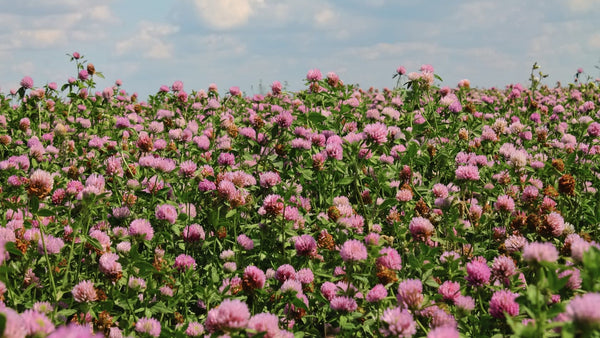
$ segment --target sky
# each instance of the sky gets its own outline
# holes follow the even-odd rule
[[[127,93],[137,92],[142,99],[157,92],[161,85],[170,85],[177,80],[183,81],[185,91],[205,89],[214,82],[222,93],[235,85],[249,95],[267,91],[274,80],[281,81],[290,92],[305,89],[304,79],[308,70],[318,68],[325,74],[335,71],[345,83],[359,84],[363,88],[393,88],[396,83],[392,77],[399,66],[415,72],[424,64],[430,64],[444,81],[439,84],[453,87],[462,79],[468,79],[474,87],[502,87],[511,83],[527,84],[532,65],[537,62],[548,77],[542,83],[554,86],[557,81],[572,82],[578,67],[594,79],[600,75],[600,32],[600,0],[552,0],[534,1],[512,0],[422,0],[180,0],[174,1],[118,0],[22,0],[18,1],[0,0],[0,91],[6,93],[12,88],[18,88],[22,76],[32,76],[35,88],[54,81],[60,85],[77,75],[76,68],[67,55],[77,51],[106,77],[97,81],[98,91],[120,79]]]

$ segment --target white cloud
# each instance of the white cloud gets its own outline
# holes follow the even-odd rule
[[[132,52],[141,53],[141,58],[154,59],[166,59],[172,57],[173,54],[174,44],[167,41],[167,38],[178,31],[179,27],[174,25],[154,23],[146,21],[143,21],[138,24],[138,31],[132,36],[116,43],[115,48],[117,55],[124,55]]]
[[[0,34],[0,46],[5,50],[14,50],[22,48],[39,49],[53,47],[63,47],[73,40],[80,40],[89,41],[92,36],[96,43],[105,36],[103,27],[116,21],[115,17],[108,5],[96,5],[90,1],[74,1],[64,0],[52,4],[57,8],[46,8],[45,2],[22,1],[0,15],[0,31],[6,33]],[[49,12],[44,12],[45,8]]]
[[[11,67],[14,72],[24,74],[31,74],[35,71],[35,67],[34,63],[30,61],[25,62],[16,63]]]
[[[593,48],[600,49],[600,33],[595,33],[589,37],[588,42],[589,46]]]
[[[94,20],[105,22],[111,22],[115,21],[114,17],[109,7],[105,5],[99,5],[101,6],[96,6],[87,11],[89,13],[89,17]]]
[[[392,57],[396,58],[400,58],[405,55],[409,55],[413,53],[417,53],[424,56],[445,53],[444,48],[436,44],[421,42],[403,42],[399,43],[378,43],[374,45],[356,48],[352,48],[349,53],[353,54],[362,60],[371,61],[383,59]]]
[[[246,24],[253,13],[253,5],[261,4],[263,1],[241,0],[220,0],[216,1],[212,0],[195,0],[194,3],[196,12],[203,22],[216,29],[223,30],[234,28]]]
[[[568,7],[573,11],[577,12],[581,12],[600,7],[600,0],[568,0],[567,3]]]
[[[337,19],[337,16],[335,12],[330,8],[323,8],[323,9],[316,13],[314,17],[314,22],[315,20],[316,25],[323,27],[329,26],[329,25]]]
[[[64,31],[60,29],[34,29],[32,30],[27,30],[19,31],[16,35],[18,41],[22,41],[31,46],[32,45],[38,48],[45,48],[53,46],[64,43],[66,41]]]

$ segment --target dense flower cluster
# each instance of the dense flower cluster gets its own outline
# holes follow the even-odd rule
[[[0,311],[6,319],[4,336],[200,336],[204,335],[286,337],[295,336],[381,336],[410,337],[507,336],[527,332],[550,334],[559,329],[572,336],[600,330],[596,292],[600,287],[597,203],[600,185],[600,111],[600,91],[597,84],[579,82],[566,88],[513,84],[504,88],[474,89],[466,78],[452,87],[438,87],[433,67],[425,64],[416,73],[397,67],[398,88],[366,89],[344,85],[338,74],[312,69],[306,75],[306,90],[290,93],[276,80],[268,93],[248,96],[235,86],[221,93],[215,84],[193,92],[177,80],[146,99],[127,93],[121,81],[96,91],[93,84],[101,74],[78,53],[71,54],[78,70],[62,87],[51,83],[38,88],[31,77],[23,77],[19,88],[0,96],[0,218]]]

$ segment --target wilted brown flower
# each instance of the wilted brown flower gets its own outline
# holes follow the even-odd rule
[[[564,170],[564,163],[562,159],[553,159],[552,162],[552,166],[556,169],[561,172]]]
[[[329,218],[332,222],[336,222],[341,215],[340,212],[336,206],[332,206],[328,208],[327,214]]]
[[[556,197],[559,195],[554,186],[549,185],[545,187],[543,191],[544,195],[550,197]]]
[[[324,231],[319,234],[317,244],[318,242],[318,247],[321,248],[328,250],[333,250],[335,246],[335,243],[333,239],[332,235]]]
[[[574,177],[572,175],[568,174],[564,174],[559,180],[559,182],[558,191],[563,194],[573,196],[575,193],[575,186],[576,182]]]
[[[419,216],[424,217],[429,213],[430,209],[421,197],[421,199],[416,203],[415,207],[415,211],[418,217]]]
[[[377,276],[380,282],[381,283],[385,285],[398,281],[397,273],[393,270],[380,265],[378,265],[377,267],[378,273],[377,271]]]
[[[29,179],[29,185],[27,189],[29,195],[34,195],[41,199],[49,195],[52,190],[53,186],[53,179],[51,174],[41,169],[36,169],[32,174]]]

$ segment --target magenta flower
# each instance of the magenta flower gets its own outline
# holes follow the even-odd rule
[[[344,262],[349,262],[361,261],[366,260],[368,255],[367,250],[365,246],[361,241],[357,240],[347,240],[342,246],[340,250],[340,254]]]
[[[129,235],[138,238],[149,241],[152,240],[154,233],[152,226],[148,220],[142,219],[137,219],[132,221],[129,228]]]
[[[380,319],[382,326],[380,329],[380,333],[385,337],[412,337],[416,332],[417,323],[414,320],[412,315],[407,309],[403,309],[399,307],[386,309]]]
[[[176,82],[175,80],[171,87],[174,92],[178,92],[183,90],[184,86],[183,82],[178,80]]]
[[[343,312],[351,312],[355,311],[358,307],[358,306],[355,299],[351,297],[345,296],[335,296],[330,302],[330,306],[333,310]]]
[[[275,194],[270,194],[265,197],[262,207],[259,210],[259,214],[265,214],[273,216],[276,216],[282,213],[284,208],[283,198],[279,195]]]
[[[520,235],[510,235],[505,241],[504,243],[506,248],[509,253],[520,251],[528,243],[526,238]]]
[[[396,249],[389,247],[384,247],[378,252],[381,256],[377,258],[376,263],[377,265],[382,266],[388,269],[395,270],[400,270],[402,266],[402,262],[401,258]]]
[[[112,276],[117,276],[122,272],[122,268],[121,264],[117,261],[120,257],[116,254],[107,252],[102,255],[99,260],[99,270],[103,273]]]
[[[14,310],[8,307],[0,307],[0,313],[3,314],[6,320],[3,335],[3,337],[24,337],[28,334],[28,330],[20,315]]]
[[[185,332],[186,335],[192,337],[200,337],[204,332],[204,326],[198,322],[193,321],[189,323],[187,328]]]
[[[397,295],[397,300],[400,306],[406,308],[413,309],[418,309],[423,301],[424,297],[422,291],[423,290],[421,281],[416,279],[409,279],[402,281],[399,285]]]
[[[203,180],[198,183],[198,187],[199,191],[212,191],[217,189],[215,183],[206,179]],[[232,183],[231,185],[233,188],[232,195],[234,195],[236,191]],[[224,194],[225,196],[229,196],[229,192],[225,192]]]
[[[291,292],[295,294],[302,294],[303,290],[302,288],[302,284],[300,281],[293,279],[287,279],[282,285],[280,288],[281,293]]]
[[[450,326],[438,326],[429,331],[428,335],[427,333],[427,338],[459,338],[460,335],[456,327]]]
[[[98,333],[94,334],[89,326],[85,325],[73,324],[68,325],[60,326],[54,331],[47,336],[47,338],[61,338],[70,337],[93,338],[101,338],[105,335]],[[91,315],[89,319],[91,320]],[[5,333],[6,336],[6,330]]]
[[[271,86],[271,88],[273,95],[277,95],[281,93],[282,89],[282,84],[278,81],[274,81]]]
[[[460,295],[460,283],[451,281],[446,281],[440,285],[438,289],[438,293],[442,295],[444,300],[455,301]]]
[[[313,282],[314,280],[314,275],[311,269],[309,268],[301,268],[297,273],[297,280],[301,282],[303,284],[309,284]]]
[[[331,301],[337,294],[338,290],[338,286],[335,284],[331,282],[326,282],[322,284],[320,289],[321,293],[327,300]]]
[[[574,297],[567,306],[566,311],[567,317],[575,323],[584,327],[598,327],[600,324],[600,311],[598,305],[600,302],[600,293],[587,293],[585,294]]]
[[[481,286],[489,283],[491,275],[491,271],[487,264],[486,258],[480,257],[476,257],[466,265],[467,277],[465,277],[469,284],[473,286]]]
[[[153,337],[159,337],[161,332],[161,325],[159,321],[153,318],[144,317],[138,320],[135,326],[136,332],[149,335]]]
[[[227,331],[240,329],[246,327],[247,324],[250,318],[250,313],[246,304],[246,303],[236,299],[226,299],[221,302],[219,306],[209,310],[205,323],[205,327],[207,331],[212,333],[220,331]]]
[[[384,285],[380,284],[376,284],[367,294],[366,299],[367,301],[372,303],[377,302],[387,297],[388,293],[387,290]]]
[[[32,88],[34,84],[33,79],[29,76],[24,76],[20,82],[20,86],[26,89],[28,89]]]
[[[223,153],[219,154],[217,161],[219,165],[227,165],[231,166],[235,164],[235,157],[233,154],[229,153]]]
[[[377,123],[371,124],[366,125],[363,130],[369,140],[371,140],[377,144],[382,144],[387,142],[387,138],[388,130],[386,125],[382,123],[378,122]]]
[[[593,122],[588,126],[587,131],[588,135],[589,135],[592,137],[596,137],[600,136],[600,123],[596,122]]]
[[[190,160],[188,160],[181,163],[179,172],[183,177],[190,178],[194,176],[196,169],[197,171],[197,167],[196,163]]]
[[[252,291],[256,289],[261,289],[264,287],[266,279],[265,273],[260,269],[252,265],[245,268],[244,273],[242,278],[244,290],[248,291]]]
[[[240,246],[246,250],[251,250],[254,248],[254,244],[253,240],[246,235],[245,234],[241,234],[237,236],[237,241]]]
[[[36,169],[29,178],[29,185],[27,189],[29,194],[37,196],[39,198],[43,198],[49,195],[52,189],[54,184],[52,175],[46,171],[40,169]]]
[[[158,205],[155,210],[155,215],[157,219],[161,220],[165,220],[171,224],[175,224],[178,215],[176,207],[172,205],[168,204],[161,204],[163,205]]]
[[[444,310],[435,306],[427,308],[424,312],[426,312],[429,317],[430,315],[430,325],[432,328],[443,327],[451,327],[456,328],[457,324],[456,320],[453,315],[450,314]]]
[[[306,78],[308,81],[313,82],[320,81],[322,78],[322,74],[320,70],[318,69],[312,69],[308,71]]]
[[[496,210],[501,211],[506,211],[512,213],[515,209],[515,203],[513,199],[510,196],[506,195],[502,195],[497,198],[497,200],[495,206]]]
[[[454,302],[458,309],[459,309],[464,312],[468,312],[472,311],[475,307],[475,302],[473,298],[469,296],[463,296],[461,295],[456,298],[455,302]]]
[[[182,234],[184,241],[194,243],[205,239],[205,233],[203,227],[198,224],[194,224],[184,227]]]
[[[64,242],[62,239],[55,237],[51,235],[45,235],[44,238],[44,242],[40,239],[38,242],[38,252],[41,254],[45,253],[44,252],[44,243],[45,245],[45,249],[48,254],[58,254],[64,246]]]
[[[310,235],[306,234],[300,236],[296,238],[295,243],[295,247],[297,255],[302,256],[314,256],[317,252],[317,243],[315,239]]]
[[[508,285],[509,279],[512,276],[516,273],[516,266],[514,262],[510,257],[503,255],[495,257],[492,264],[492,273],[495,279],[501,281],[504,285]]]
[[[564,231],[565,227],[565,223],[563,217],[559,214],[555,212],[551,212],[550,214],[546,215],[546,220],[545,218],[546,223],[549,227],[553,236],[557,237],[561,236]]]
[[[569,277],[568,281],[567,282],[566,287],[572,290],[576,290],[580,288],[582,283],[581,274],[580,270],[576,268],[571,268],[573,269],[563,271],[563,272],[559,273],[558,277],[560,278]]]
[[[409,229],[412,235],[416,240],[421,241],[425,241],[430,238],[434,231],[435,230],[432,224],[428,219],[421,217],[414,217],[411,221],[409,225]]]
[[[506,290],[499,290],[494,293],[490,301],[489,306],[489,311],[492,316],[499,319],[503,319],[505,313],[509,316],[514,316],[518,315],[519,311],[519,304],[515,300],[519,295],[510,291]]]
[[[277,268],[275,275],[275,278],[282,283],[289,279],[296,279],[296,272],[293,266],[289,264],[283,264]]]
[[[464,165],[458,167],[455,172],[456,178],[457,179],[459,180],[476,181],[480,179],[478,166],[472,165]]]
[[[279,323],[279,319],[276,315],[269,313],[260,313],[251,317],[248,323],[248,329],[254,330],[257,333],[265,333],[264,337],[278,337],[280,332]],[[248,333],[249,336],[252,336],[253,334]]]
[[[530,263],[551,262],[556,262],[559,257],[559,252],[553,244],[549,242],[533,242],[525,246],[523,250],[523,258],[526,262]]]
[[[87,280],[79,283],[74,287],[72,291],[73,297],[75,301],[80,303],[87,302],[92,302],[97,300],[97,294],[92,281]]]
[[[188,255],[184,254],[181,254],[176,257],[174,265],[174,268],[180,271],[193,270],[195,270],[196,266],[197,266],[194,258]]]
[[[269,188],[274,186],[281,182],[281,179],[278,173],[269,171],[263,173],[259,173],[259,178],[260,186],[264,188]]]
[[[37,335],[44,336],[49,334],[55,330],[55,327],[51,320],[43,313],[38,312],[34,310],[25,310],[21,315],[21,319],[27,329],[27,336],[33,336]],[[10,336],[5,334],[6,337]]]

